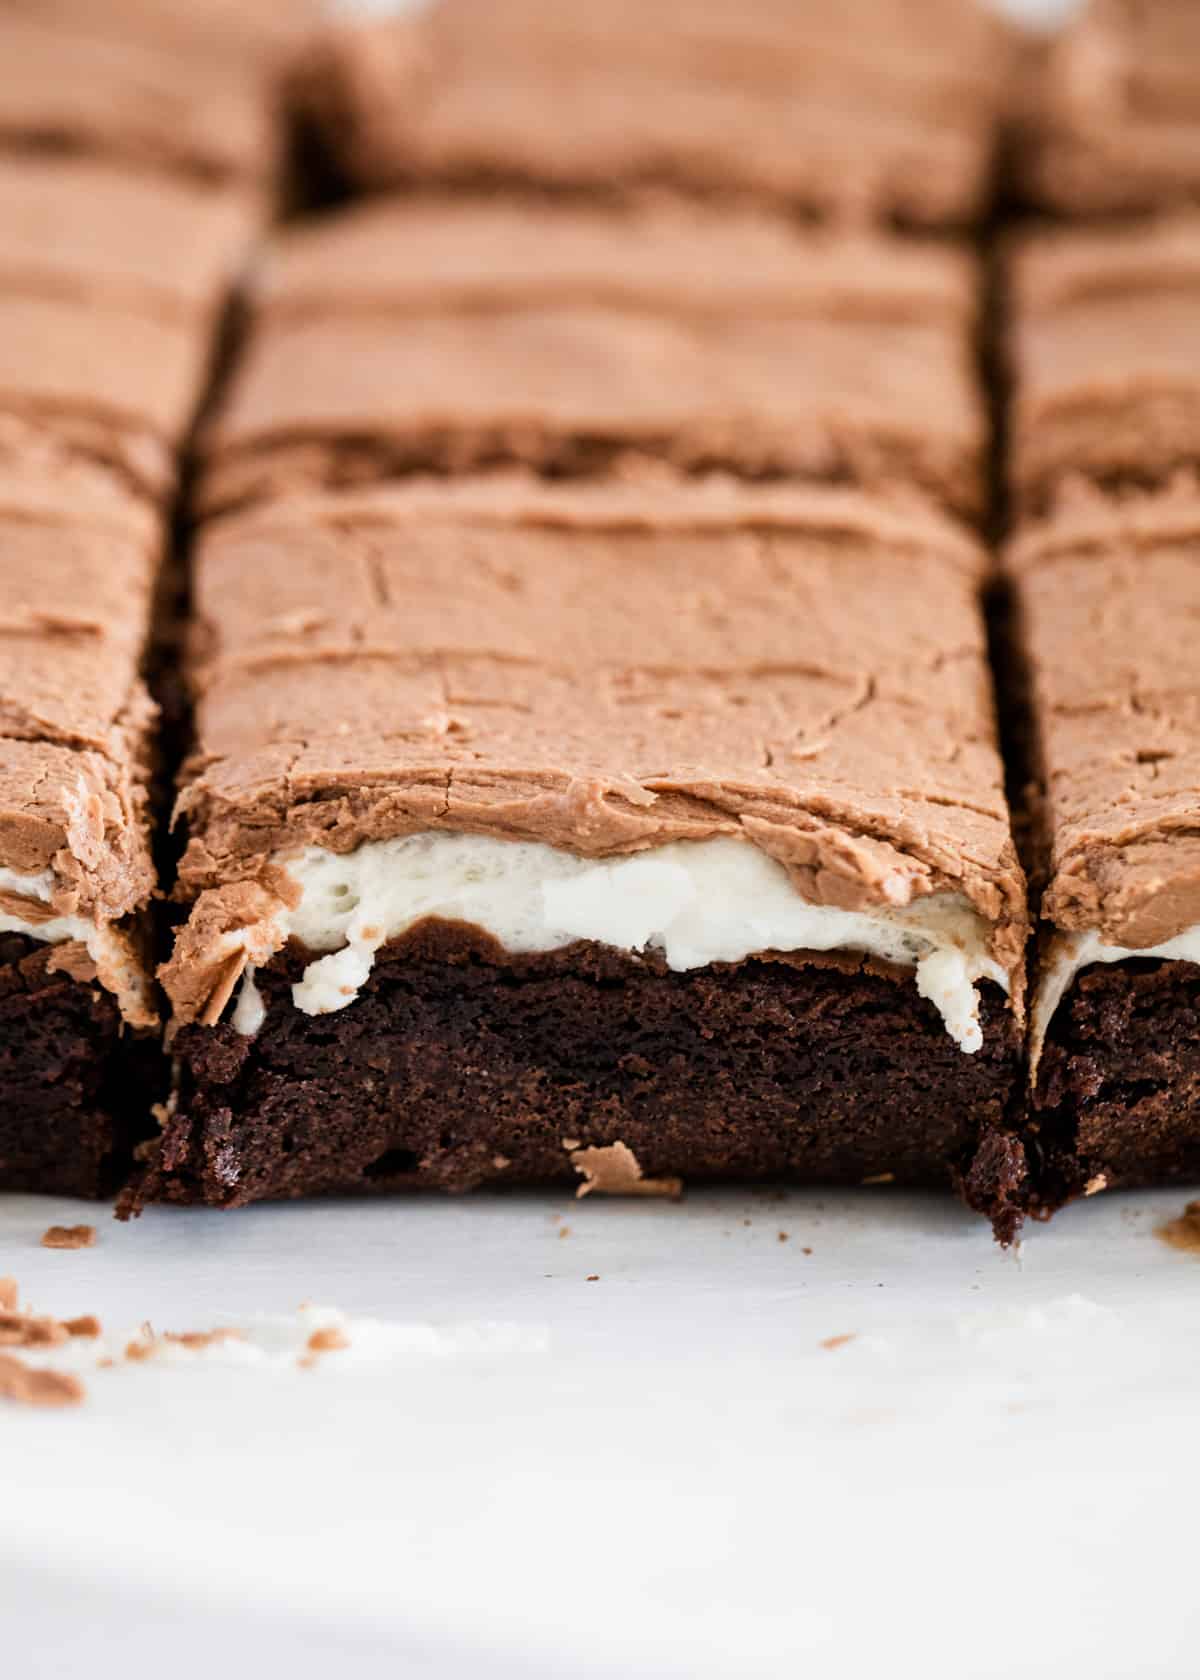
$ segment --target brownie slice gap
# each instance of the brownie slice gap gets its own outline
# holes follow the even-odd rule
[[[1145,211],[1200,199],[1200,11],[1191,0],[1089,0],[1048,47],[1024,95],[1024,119],[1018,129],[1016,152],[1018,185],[1025,199],[1038,207],[1074,217]]]
[[[547,205],[536,201],[433,198],[359,206],[279,236],[266,265],[246,349],[207,438],[202,504],[211,513],[313,487],[355,485],[427,470],[450,473],[521,464],[555,477],[610,476],[652,468],[693,473],[724,468],[749,478],[790,478],[878,487],[909,483],[968,518],[982,509],[986,423],[974,375],[976,272],[966,251],[877,236],[807,232],[755,211],[722,212],[660,200],[631,209]]]
[[[188,837],[178,889],[189,914],[164,971],[179,1084],[141,1198],[229,1204],[319,1192],[572,1181],[579,1151],[625,1144],[649,1179],[788,1177],[800,1181],[945,1183],[965,1173],[983,1137],[1005,1128],[1019,1076],[1025,901],[1002,789],[978,596],[987,558],[974,539],[918,499],[825,489],[617,484],[558,486],[512,477],[313,493],[210,526],[197,551],[195,658],[198,742],[179,795]]]
[[[1032,1140],[1043,1162],[1037,1201],[1045,1212],[1073,1196],[1119,1185],[1151,1184],[1200,1175],[1200,842],[1197,838],[1197,788],[1200,775],[1200,686],[1193,643],[1200,614],[1200,489],[1181,481],[1169,490],[1113,498],[1081,490],[1061,504],[1054,518],[1016,538],[1009,557],[1017,591],[1020,632],[1028,661],[1044,791],[1045,929],[1031,1014]]]
[[[294,76],[295,98],[345,180],[355,189],[412,184],[529,186],[614,196],[650,184],[699,195],[756,198],[816,217],[862,217],[923,227],[963,226],[981,215],[987,199],[995,125],[1011,40],[998,20],[971,0],[849,0],[836,10],[765,0],[676,0],[649,8],[630,0],[589,7],[580,0],[441,0],[420,16],[339,24],[320,36]]]

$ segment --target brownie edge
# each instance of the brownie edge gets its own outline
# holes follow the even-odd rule
[[[984,1049],[972,1056],[960,1050],[910,978],[853,955],[748,961],[682,973],[587,942],[537,957],[509,958],[475,929],[428,921],[384,949],[357,1001],[342,1011],[313,1017],[295,1009],[289,992],[308,954],[292,946],[256,975],[267,1013],[256,1036],[242,1036],[229,1024],[184,1027],[173,1040],[181,1081],[156,1161],[131,1199],[239,1205],[256,1200],[323,1194],[575,1182],[571,1148],[625,1143],[649,1178],[851,1184],[885,1175],[908,1186],[962,1183],[984,1137],[1002,1128],[1019,1076],[1017,1031],[1001,993],[984,986]]]

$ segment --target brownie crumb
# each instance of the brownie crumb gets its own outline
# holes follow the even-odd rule
[[[777,1234],[777,1241],[780,1243],[787,1243],[790,1239],[790,1235],[788,1232],[780,1230]]]
[[[610,1145],[584,1148],[574,1145],[574,1140],[563,1139],[564,1147],[570,1151],[571,1164],[584,1178],[576,1193],[579,1199],[595,1191],[606,1194],[659,1196],[677,1200],[682,1195],[682,1181],[678,1177],[646,1178],[634,1152],[620,1140]]]
[[[1184,1213],[1159,1227],[1157,1233],[1162,1240],[1172,1247],[1189,1253],[1200,1254],[1200,1201],[1191,1201],[1185,1208]]]
[[[41,1317],[17,1312],[0,1312],[0,1346],[41,1347],[58,1345],[68,1339],[68,1330],[52,1317]]]
[[[74,1337],[94,1339],[100,1336],[102,1329],[100,1321],[94,1314],[86,1314],[62,1321],[62,1326],[70,1337]]]
[[[18,1305],[18,1286],[15,1277],[0,1277],[0,1313],[13,1313],[17,1311]]]
[[[52,1225],[44,1231],[40,1240],[41,1246],[51,1249],[78,1249],[94,1246],[97,1239],[96,1227],[86,1224],[71,1226]]]
[[[845,1333],[826,1338],[821,1341],[820,1346],[824,1349],[832,1351],[841,1348],[856,1339],[857,1333]]]
[[[310,1352],[319,1353],[342,1350],[350,1346],[350,1338],[338,1327],[328,1327],[314,1331],[309,1337],[306,1345]]]
[[[801,1252],[807,1256],[811,1256],[814,1252],[812,1246],[802,1246]]]
[[[0,1353],[0,1397],[21,1404],[42,1407],[55,1407],[78,1404],[85,1398],[86,1390],[79,1378],[71,1374],[33,1369],[14,1355]]]
[[[600,1281],[600,1277],[599,1274],[588,1274],[585,1281]]]
[[[889,1171],[867,1176],[861,1181],[864,1186],[881,1185],[895,1183],[895,1174]]]
[[[561,1239],[569,1237],[571,1233],[571,1228],[565,1224],[559,1227],[557,1234],[559,1239]]]

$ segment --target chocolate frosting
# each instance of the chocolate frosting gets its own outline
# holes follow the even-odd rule
[[[442,0],[423,15],[333,28],[314,47],[296,78],[299,96],[350,181],[374,187],[417,179],[458,185],[492,181],[616,192],[650,181],[693,192],[755,195],[821,215],[877,217],[928,226],[969,221],[984,204],[996,111],[1009,45],[1000,23],[970,0],[844,0],[837,8],[759,0],[609,0],[601,7],[575,0]]]
[[[21,157],[0,160],[0,404],[19,459],[39,433],[54,440],[62,453],[106,466],[140,494],[161,497],[174,481],[174,457],[190,424],[207,368],[217,313],[259,211],[255,197],[139,175],[94,160]]]
[[[0,79],[0,140],[7,146],[105,155],[141,166],[213,180],[267,178],[276,164],[276,137],[268,86],[318,9],[300,0],[93,0],[7,0],[0,23],[0,47],[5,72]]]
[[[1015,494],[1027,511],[1050,505],[1064,477],[1082,474],[1105,486],[1162,484],[1178,466],[1200,463],[1200,339],[1195,328],[1200,308],[1200,215],[1185,214],[1139,226],[1037,233],[1017,243],[1012,259],[1014,396],[1012,470]]]
[[[1200,12],[1193,0],[1090,0],[1046,51],[1035,79],[1018,146],[1018,170],[1025,195],[1040,206],[1075,215],[1145,210],[1200,198]]]
[[[1070,931],[1096,930],[1107,943],[1136,948],[1160,944],[1200,921],[1200,833],[1197,829],[1197,788],[1200,784],[1200,683],[1195,628],[1200,617],[1200,485],[1187,475],[1165,491],[1115,500],[1079,484],[1066,494],[1052,519],[1016,540],[1008,555],[1018,583],[1022,634],[1029,663],[1044,783],[1044,817],[1048,878],[1042,912],[1056,927]]]
[[[545,842],[587,856],[619,855],[676,840],[738,834],[783,863],[806,899],[847,908],[904,903],[939,890],[963,893],[993,928],[993,950],[1017,980],[1025,929],[1023,883],[1012,845],[996,744],[978,593],[987,556],[961,529],[919,502],[873,500],[853,491],[662,485],[552,487],[511,479],[315,495],[214,526],[201,541],[196,568],[198,751],[187,768],[179,804],[189,835],[179,887],[194,909],[165,978],[178,1012],[194,1014],[211,994],[232,930],[262,924],[286,887],[275,860],[310,843],[345,852],[363,842],[434,828]]]
[[[147,903],[155,885],[147,829],[147,781],[154,710],[138,674],[157,562],[157,532],[139,507],[80,483],[78,504],[66,506],[59,482],[29,467],[0,470],[0,865],[24,873],[53,872],[53,912],[115,922]]]
[[[869,485],[916,484],[958,511],[976,512],[981,504],[986,427],[976,387],[972,348],[976,275],[965,253],[874,236],[831,238],[753,212],[723,213],[656,200],[626,209],[442,199],[357,208],[279,239],[263,279],[256,327],[208,442],[209,472],[202,492],[211,510],[313,486],[355,484],[419,469],[455,470],[506,463],[577,475],[611,470],[628,456],[653,457],[685,470],[726,467],[749,476],[789,476]]]

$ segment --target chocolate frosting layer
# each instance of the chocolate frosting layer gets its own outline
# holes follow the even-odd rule
[[[222,509],[304,487],[353,485],[418,469],[448,470],[516,463],[574,476],[610,470],[627,457],[652,457],[688,471],[723,466],[749,476],[787,476],[870,485],[916,484],[963,513],[980,507],[986,427],[975,385],[972,345],[976,274],[965,253],[883,238],[816,235],[753,212],[724,213],[657,200],[626,209],[443,199],[358,208],[279,239],[263,280],[256,328],[208,441],[207,506]]]
[[[332,28],[318,43],[297,77],[298,94],[351,182],[374,187],[416,180],[459,184],[495,181],[614,192],[651,181],[698,193],[751,194],[823,215],[893,218],[924,226],[963,222],[978,214],[985,199],[995,117],[1009,43],[998,22],[970,0],[845,0],[836,8],[774,0],[608,0],[600,7],[577,0],[442,0],[422,16]]]
[[[1012,471],[1015,494],[1027,510],[1049,506],[1065,477],[1080,474],[1109,487],[1162,484],[1177,467],[1200,463],[1200,215],[1185,214],[1137,226],[1033,234],[1017,244],[1012,259],[1014,398]]]
[[[1192,477],[1162,492],[1115,500],[1077,486],[1049,522],[1018,539],[1008,555],[1018,581],[1022,633],[1030,670],[1044,782],[1044,818],[1049,882],[1042,912],[1058,929],[1097,931],[1106,943],[1135,948],[1160,944],[1200,921],[1200,827],[1197,822],[1197,788],[1200,784],[1200,672],[1196,652],[1196,628],[1200,615],[1200,487]]]
[[[114,922],[147,903],[155,885],[146,827],[149,747],[154,711],[138,673],[157,561],[157,532],[139,507],[79,486],[80,504],[66,505],[57,481],[29,468],[0,471],[0,865],[24,874],[53,873],[53,913]]]
[[[55,439],[61,452],[109,467],[140,494],[162,496],[174,480],[174,458],[190,422],[204,380],[217,313],[259,213],[256,197],[143,175],[93,159],[19,157],[0,159],[0,401],[11,446],[22,461],[39,433]]]
[[[1091,0],[1047,51],[1035,81],[1018,153],[1021,188],[1035,204],[1072,215],[1146,210],[1200,197],[1200,10],[1192,0]]]
[[[178,1005],[210,993],[224,934],[262,921],[288,888],[275,862],[310,843],[345,852],[364,842],[433,828],[544,842],[586,856],[621,855],[676,840],[739,834],[784,864],[806,899],[847,908],[904,903],[936,891],[961,892],[993,927],[993,952],[1016,975],[1025,934],[1023,882],[1012,845],[996,745],[978,592],[987,557],[959,528],[920,503],[878,501],[850,491],[621,485],[560,488],[512,480],[316,495],[212,527],[200,544],[196,570],[198,751],[187,768],[178,806],[189,828],[179,890],[196,902],[167,979]]]
[[[277,144],[269,86],[318,8],[295,0],[77,0],[8,0],[0,17],[0,140],[7,146],[99,154],[142,166],[214,180],[265,178],[275,169]]]

